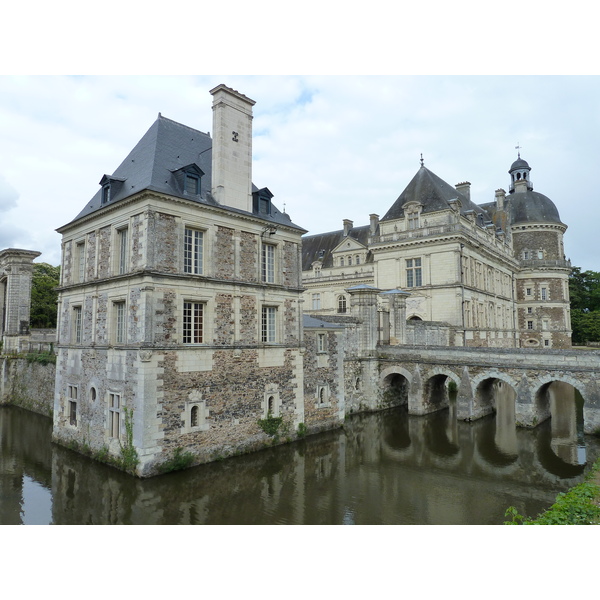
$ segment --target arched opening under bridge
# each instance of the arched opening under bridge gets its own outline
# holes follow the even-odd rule
[[[581,394],[573,384],[558,380],[553,380],[543,384],[536,392],[534,401],[538,424],[550,418],[550,430],[551,438],[550,447],[555,455],[564,462],[571,465],[582,465],[586,463],[586,449],[584,431],[584,400]]]
[[[384,377],[383,382],[383,399],[385,404],[390,407],[408,405],[409,381],[405,376],[397,372],[393,372]]]

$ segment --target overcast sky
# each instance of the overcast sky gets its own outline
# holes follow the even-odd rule
[[[0,37],[0,173],[0,246],[41,250],[40,260],[60,264],[60,237],[54,230],[72,220],[99,188],[101,176],[112,173],[160,114],[205,132],[213,128],[210,89],[221,82],[255,99],[253,183],[271,189],[275,204],[311,234],[340,228],[344,217],[367,225],[370,213],[385,214],[419,168],[422,153],[426,166],[449,184],[471,181],[471,198],[477,203],[492,202],[496,188],[509,189],[508,169],[517,156],[516,145],[530,165],[533,188],[553,200],[567,229],[564,250],[575,266],[600,271],[600,257],[596,250],[597,194],[596,187],[600,132],[600,79],[597,75],[596,18],[586,18],[587,3],[573,0],[568,11],[530,10],[536,3],[508,0],[496,8],[471,0],[397,4],[373,0],[365,10],[347,11],[345,3],[304,0],[301,10],[281,12],[281,4],[270,0],[210,4],[177,0],[168,11],[123,0],[104,0],[101,13],[82,12],[76,0],[57,0],[51,4],[35,1],[4,6],[5,26]],[[281,75],[229,75],[225,73],[277,73]],[[340,75],[288,75],[284,73],[336,73]]]
[[[359,225],[367,224],[370,212],[383,216],[419,168],[421,152],[427,167],[450,184],[471,181],[471,198],[477,203],[492,202],[496,188],[509,189],[508,169],[517,156],[517,144],[523,158],[529,162],[534,189],[552,199],[569,228],[565,237],[566,256],[583,269],[600,270],[600,257],[597,251],[598,155],[600,135],[600,77],[572,76],[21,76],[0,76],[0,246],[41,250],[40,260],[60,264],[60,237],[54,230],[73,219],[98,189],[101,176],[112,173],[161,112],[163,116],[203,131],[212,130],[211,88],[222,82],[254,99],[254,184],[271,189],[276,205],[312,234],[341,228],[344,217]]]

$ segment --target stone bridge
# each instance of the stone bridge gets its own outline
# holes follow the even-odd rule
[[[518,426],[533,427],[551,416],[552,382],[563,382],[571,385],[580,392],[584,402],[583,409],[584,433],[593,433],[600,428],[600,351],[511,349],[380,345],[370,357],[358,360],[363,380],[370,383],[362,391],[364,397],[370,396],[376,399],[378,407],[407,404],[409,413],[420,415],[443,409],[449,404],[448,382],[453,381],[457,387],[456,417],[462,420],[474,420],[496,411],[496,400],[501,390],[513,394],[515,422]]]

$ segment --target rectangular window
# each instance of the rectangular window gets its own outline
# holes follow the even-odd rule
[[[418,212],[408,213],[408,228],[409,230],[413,230],[419,228],[419,214]]]
[[[199,193],[199,182],[200,182],[199,178],[193,175],[186,174],[185,181],[185,192],[189,194],[196,195]]]
[[[320,293],[314,293],[316,294],[312,294],[312,310],[320,310],[321,308],[321,297]]]
[[[543,287],[541,289],[541,300],[547,300],[547,288]]]
[[[276,307],[262,307],[261,332],[261,341],[264,343],[272,343],[276,341]]]
[[[549,345],[549,341],[550,340],[546,339],[544,341],[544,346],[548,347]]]
[[[528,307],[527,310],[527,314],[532,314],[533,310],[532,307]]]
[[[109,393],[109,402],[108,425],[109,437],[112,438],[119,439],[120,435],[120,420],[121,398],[120,394]]]
[[[534,326],[533,328],[533,321],[527,321],[527,329],[529,330],[533,330]]]
[[[317,350],[320,354],[321,353],[325,352],[326,348],[326,334],[322,333],[318,334],[317,346]]]
[[[262,249],[261,271],[262,281],[266,283],[275,283],[275,246],[268,244],[263,244]]]
[[[117,268],[118,274],[123,274],[127,272],[128,268],[129,255],[128,238],[128,228],[122,228],[117,231],[118,243],[119,259],[118,270]]]
[[[406,259],[406,269],[407,287],[417,287],[422,286],[422,277],[421,262],[421,258],[417,258],[413,259]]]
[[[531,296],[532,295],[532,291],[531,288],[526,288],[526,294],[527,296]]]
[[[73,309],[73,341],[78,344],[82,342],[82,306],[74,306]]]
[[[203,232],[196,229],[186,228],[184,234],[184,272],[192,274],[203,274]]]
[[[125,302],[114,302],[115,316],[115,342],[119,344],[120,343],[126,343],[126,336],[125,313],[126,306]]]
[[[78,282],[83,282],[85,274],[85,242],[81,242],[76,244],[75,262],[75,267],[76,271],[75,276],[75,280]]]
[[[193,302],[184,302],[183,311],[183,344],[196,344],[203,343],[203,303]]]
[[[68,385],[68,395],[69,399],[68,403],[69,415],[69,423],[73,426],[77,426],[77,410],[78,388],[75,386]]]

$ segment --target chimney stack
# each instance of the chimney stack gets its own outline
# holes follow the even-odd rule
[[[348,219],[344,219],[343,222],[343,226],[344,234],[343,232],[344,237],[347,237],[349,233],[353,226],[353,221]]]
[[[369,230],[371,235],[375,235],[378,226],[379,220],[379,216],[376,214],[371,214],[369,215],[370,219],[370,228]]]
[[[471,183],[467,181],[468,182],[464,182],[456,184],[455,189],[464,196],[468,200],[470,200],[470,189]]]
[[[221,84],[209,91],[213,96],[213,135],[212,158],[212,195],[221,205],[252,212],[252,108],[255,102],[237,91]]]

